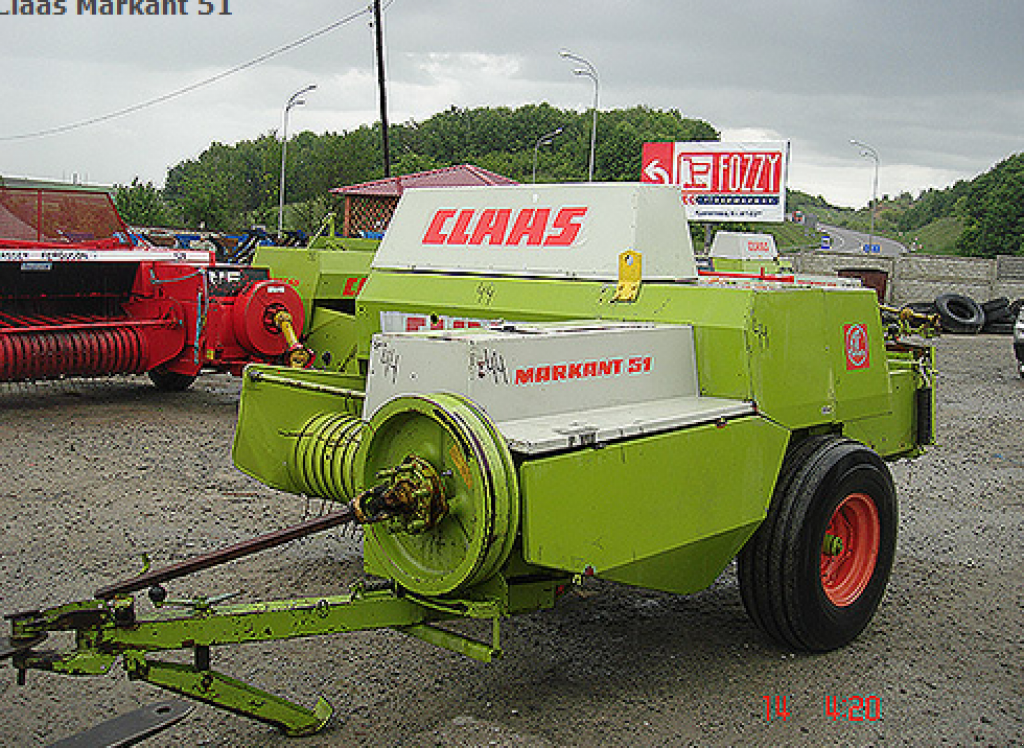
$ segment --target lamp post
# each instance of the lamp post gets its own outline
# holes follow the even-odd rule
[[[532,182],[536,183],[537,166],[538,158],[538,153],[540,145],[548,145],[552,143],[554,138],[560,134],[564,128],[559,126],[558,128],[542,136],[536,141],[534,150],[533,163]]]
[[[873,244],[875,221],[875,204],[877,200],[878,176],[880,159],[878,153],[873,147],[855,139],[851,139],[850,143],[861,149],[861,156],[873,159],[875,166],[873,180],[872,195],[870,207],[870,226],[868,246],[869,250]]]
[[[573,69],[575,75],[591,78],[594,85],[594,93],[589,165],[588,181],[593,181],[595,160],[597,117],[599,98],[599,82],[596,68],[587,60],[562,48],[559,54],[564,58],[574,61],[585,67]]]
[[[280,173],[278,228],[278,237],[283,234],[283,213],[285,201],[285,174],[287,143],[288,134],[287,133],[289,113],[294,106],[305,104],[305,100],[300,97],[316,88],[316,84],[312,84],[294,93],[288,100],[283,113],[282,148],[281,168]]]

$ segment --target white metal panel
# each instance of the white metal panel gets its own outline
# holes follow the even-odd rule
[[[606,322],[596,322],[519,325],[501,329],[378,334],[373,338],[364,414],[369,417],[386,399],[406,393],[452,392],[465,395],[484,408],[494,421],[540,416],[698,394],[692,327],[686,326]]]
[[[413,189],[405,192],[372,264],[374,268],[566,278],[617,281],[619,254],[630,249],[642,254],[642,280],[694,280],[697,275],[685,212],[678,189],[669,186],[616,183]]]
[[[651,401],[596,409],[580,412],[501,421],[496,424],[512,451],[533,455],[661,432],[755,413],[751,403],[725,399],[693,396]]]
[[[709,254],[713,257],[746,260],[777,260],[778,254],[773,236],[769,234],[719,231],[715,234]]]
[[[382,404],[399,395],[449,392],[464,395],[484,409],[515,452],[537,454],[647,434],[754,413],[751,403],[699,396],[692,327],[584,320],[574,323],[511,325],[506,328],[377,334],[373,339],[363,418],[369,418]]]

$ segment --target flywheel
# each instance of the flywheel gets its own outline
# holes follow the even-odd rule
[[[365,429],[356,459],[357,473],[367,488],[403,470],[412,470],[420,477],[427,468],[439,479],[432,483],[420,481],[439,494],[428,501],[431,506],[440,507],[428,521],[399,517],[366,527],[364,552],[369,570],[390,577],[404,587],[419,594],[442,595],[471,587],[495,575],[507,558],[519,528],[519,499],[515,468],[504,440],[487,416],[468,399],[448,393],[399,396],[387,402],[374,413]]]

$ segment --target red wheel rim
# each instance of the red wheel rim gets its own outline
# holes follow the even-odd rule
[[[873,500],[866,493],[849,494],[836,508],[825,531],[822,544],[820,565],[822,587],[829,600],[835,605],[841,607],[849,606],[857,600],[872,578],[877,561],[880,542],[880,523],[877,509]]]

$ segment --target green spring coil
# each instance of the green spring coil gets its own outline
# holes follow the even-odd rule
[[[298,434],[290,471],[296,484],[296,491],[311,496],[338,501],[347,501],[356,495],[354,457],[360,442],[365,424],[359,417],[350,414],[322,413],[309,420]]]

